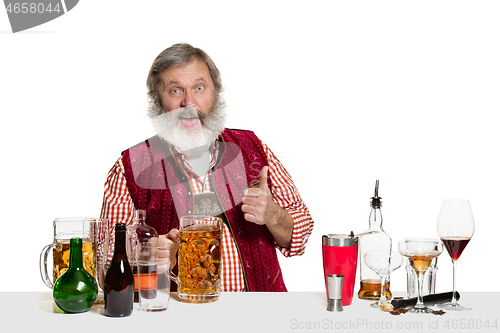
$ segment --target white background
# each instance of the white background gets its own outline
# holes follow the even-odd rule
[[[38,264],[40,249],[51,241],[52,219],[65,216],[100,216],[104,179],[121,151],[155,134],[146,115],[146,77],[152,61],[163,49],[178,41],[188,42],[207,51],[221,71],[229,113],[227,127],[252,130],[271,147],[292,176],[316,223],[304,256],[280,260],[289,291],[324,291],[320,236],[329,233],[361,232],[368,228],[369,203],[376,179],[380,179],[380,195],[383,199],[384,226],[394,242],[412,235],[437,237],[436,220],[443,197],[464,197],[470,199],[477,230],[458,263],[458,291],[499,291],[496,254],[499,231],[500,173],[498,117],[500,78],[500,3],[496,1],[243,1],[108,1],[86,0],[60,18],[24,32],[12,34],[6,12],[0,9],[0,43],[1,177],[0,195],[2,223],[0,291],[48,291],[40,278]],[[438,292],[452,289],[451,261],[446,251],[439,260]],[[391,278],[392,290],[406,290],[405,272],[401,267]]]

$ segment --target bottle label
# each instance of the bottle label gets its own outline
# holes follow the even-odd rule
[[[156,290],[157,288],[157,272],[152,272],[154,273],[148,273],[134,274],[135,286],[134,292],[138,292],[139,290],[139,279],[140,277],[141,286],[141,290]]]

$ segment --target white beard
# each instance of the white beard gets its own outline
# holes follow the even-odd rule
[[[159,137],[173,145],[181,152],[187,156],[197,156],[211,145],[222,132],[225,128],[226,110],[225,112],[224,102],[216,102],[209,114],[205,116],[198,112],[191,106],[181,108],[171,111],[164,111],[158,116],[152,118],[151,120],[154,128]],[[188,130],[179,125],[179,119],[181,115],[186,115],[188,112],[191,116],[198,117],[202,126],[191,130]],[[159,107],[150,105],[150,109]],[[194,116],[197,112],[198,116]]]

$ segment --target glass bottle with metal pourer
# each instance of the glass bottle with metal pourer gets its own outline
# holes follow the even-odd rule
[[[362,234],[359,240],[359,249],[360,253],[359,258],[364,258],[365,252],[376,250],[391,251],[392,247],[392,241],[390,237],[383,229],[383,222],[381,210],[382,204],[381,197],[378,196],[379,180],[376,180],[374,197],[371,198],[371,210],[369,218],[369,229]],[[380,279],[376,273],[367,266],[364,260],[359,260],[360,264],[360,289],[357,296],[361,299],[372,300],[379,300],[381,293],[381,285]],[[386,295],[387,299],[391,299],[392,295],[390,291],[390,282],[388,278],[386,285]]]

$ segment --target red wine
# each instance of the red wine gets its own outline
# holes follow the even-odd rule
[[[453,260],[458,260],[458,259],[466,246],[470,240],[471,239],[467,237],[451,236],[453,237],[441,238],[441,239],[452,259]]]

